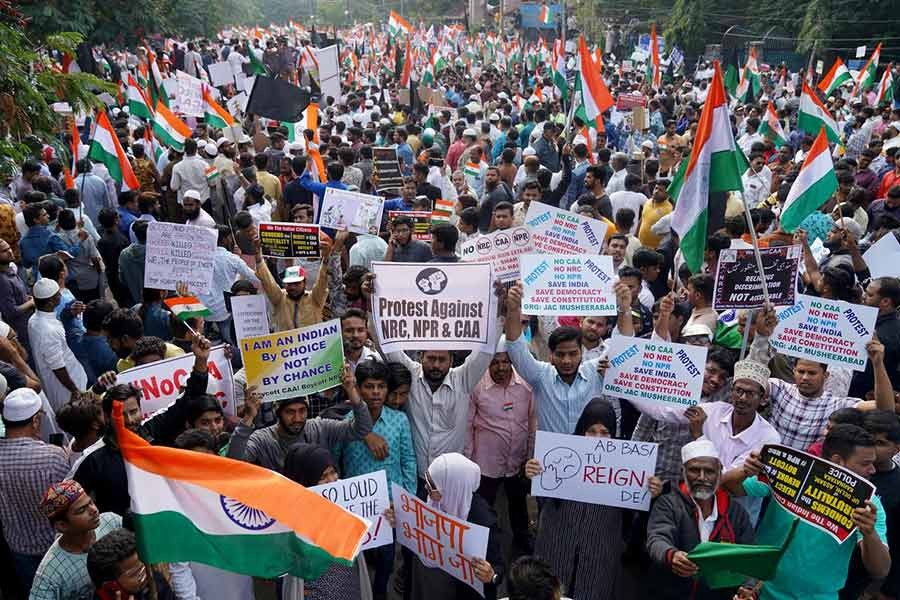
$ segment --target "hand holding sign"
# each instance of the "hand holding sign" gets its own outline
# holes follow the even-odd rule
[[[883,364],[884,359],[885,347],[877,338],[877,334],[873,333],[873,338],[867,343],[866,348],[869,358],[872,362],[874,368]]]

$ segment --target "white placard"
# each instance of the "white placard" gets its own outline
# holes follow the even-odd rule
[[[208,67],[210,76],[211,84],[216,87],[234,84],[234,75],[230,64],[226,62],[219,62],[215,63],[211,63]]]
[[[654,475],[657,457],[657,444],[653,443],[595,437],[569,435],[540,431],[536,431],[534,457],[542,464],[543,472],[532,480],[531,494],[536,497],[558,498],[595,504],[648,511],[650,505],[649,478]]]
[[[864,46],[860,46],[856,47],[855,58],[861,58],[865,57],[867,46],[863,45]]]
[[[202,80],[191,76],[180,70],[176,72],[176,91],[175,96],[172,101],[172,111],[186,116],[201,117],[204,115],[204,102],[202,96],[202,88],[203,84]]]
[[[149,223],[147,236],[144,281],[144,286],[148,288],[175,291],[177,282],[185,282],[193,295],[209,294],[212,277],[214,256],[217,245],[217,232],[211,228],[155,221]]]
[[[379,547],[393,543],[393,530],[383,514],[391,506],[385,470],[380,470],[369,474],[339,480],[333,483],[315,486],[308,489],[368,521],[370,526],[359,550],[366,550]]]
[[[270,333],[266,300],[266,296],[261,294],[232,296],[230,300],[236,337],[238,341],[245,338],[266,335]]]
[[[872,278],[887,277],[900,277],[900,243],[897,239],[895,234],[891,231],[886,234],[871,246],[863,255],[864,260],[869,269]]]
[[[244,113],[248,99],[247,92],[242,91],[226,101],[226,106],[230,114],[239,119]]]
[[[384,197],[365,194],[332,188],[326,188],[319,218],[320,227],[347,231],[363,234],[367,233],[376,234],[380,228],[384,203]]]
[[[617,314],[617,304],[613,289],[614,278],[612,257],[604,255],[575,255],[530,254],[519,256],[521,277],[523,285],[522,312],[528,315],[557,315],[612,316]]]
[[[534,252],[529,230],[525,226],[520,226],[509,229],[496,231],[468,240],[461,245],[459,255],[462,262],[488,262],[492,264],[494,279],[504,282],[517,280],[520,276],[518,256]]]
[[[319,72],[319,83],[323,98],[330,96],[337,100],[341,97],[341,85],[339,59],[338,48],[335,44],[324,48],[315,49],[315,54]]]
[[[524,224],[531,232],[536,253],[557,254],[602,254],[607,226],[604,222],[555,207],[537,202],[531,202],[527,211]]]
[[[779,321],[770,340],[772,347],[782,354],[864,372],[868,358],[866,345],[872,338],[878,313],[878,308],[798,294],[796,304],[781,310],[778,314]]]

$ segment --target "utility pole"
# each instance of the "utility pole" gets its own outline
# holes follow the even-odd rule
[[[565,52],[565,48],[567,37],[566,38],[567,30],[567,19],[566,0],[561,0],[561,32],[563,52]]]

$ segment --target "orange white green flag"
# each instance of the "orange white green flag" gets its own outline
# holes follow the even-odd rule
[[[131,165],[105,112],[98,112],[94,133],[88,153],[88,157],[94,161],[103,163],[109,172],[111,178],[119,184],[121,191],[137,190],[140,186]]]
[[[202,97],[204,105],[204,118],[207,124],[218,129],[223,129],[236,123],[235,120],[230,113],[215,101],[212,96],[208,87],[204,85],[202,88]]]
[[[117,442],[124,460],[139,555],[145,563],[198,562],[236,573],[263,578],[274,578],[287,573],[305,579],[316,579],[333,563],[350,566],[358,553],[368,527],[368,522],[334,503],[275,472],[249,463],[209,454],[152,445],[124,427],[122,402],[114,402],[113,417]]]
[[[161,143],[179,152],[183,152],[185,140],[191,137],[192,133],[190,128],[160,101],[157,103],[156,110],[153,122],[153,130],[154,134]]]
[[[783,207],[780,219],[782,229],[787,232],[793,232],[804,219],[815,211],[827,201],[837,189],[838,185],[829,148],[826,128],[822,126],[809,152],[806,157],[799,173],[789,191]]]

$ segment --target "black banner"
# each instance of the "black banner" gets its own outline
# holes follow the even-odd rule
[[[259,223],[259,232],[262,254],[267,257],[282,258],[318,258],[320,254],[319,225],[284,223]]]
[[[758,308],[763,305],[763,296],[759,273],[753,249],[727,249],[720,252],[716,275],[713,307],[717,310]],[[801,255],[800,246],[783,246],[759,249],[765,273],[770,301],[776,306],[791,306],[795,303],[796,281]]]
[[[377,183],[376,187],[379,192],[396,189],[399,192],[403,182],[403,177],[401,172],[398,158],[396,148],[373,148],[374,160],[374,171],[377,176]]]

